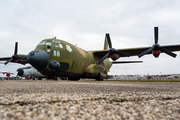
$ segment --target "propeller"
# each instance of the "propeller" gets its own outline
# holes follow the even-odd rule
[[[111,42],[110,35],[108,34],[106,34],[106,38],[108,42],[109,47],[109,51],[108,52],[98,63],[99,64],[101,64],[104,60],[110,56],[111,57],[112,56],[113,57],[115,53],[120,55],[121,56],[128,56],[128,58],[130,54],[128,53],[123,52],[114,48],[112,48],[112,43]]]
[[[159,50],[175,58],[176,56],[177,55],[168,50],[162,47],[158,44],[158,27],[154,27],[154,36],[155,42],[153,46],[139,54],[138,56],[139,58],[145,55],[146,54],[148,54],[150,52],[154,50],[154,51],[158,51]]]
[[[15,45],[14,55],[11,56],[13,57],[4,63],[5,65],[12,61],[13,59],[16,63],[17,62],[19,57],[18,57],[17,53],[18,49],[18,42],[16,42]]]

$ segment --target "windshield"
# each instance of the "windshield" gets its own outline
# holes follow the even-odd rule
[[[42,41],[37,45],[46,45],[51,46],[52,42],[50,41]]]
[[[46,44],[47,45],[51,46],[52,42],[51,41],[47,41]]]

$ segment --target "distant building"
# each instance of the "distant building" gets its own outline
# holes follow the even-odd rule
[[[140,75],[115,75],[108,78],[108,79],[115,80],[180,80],[180,74],[168,75],[148,75],[150,74],[142,76]]]

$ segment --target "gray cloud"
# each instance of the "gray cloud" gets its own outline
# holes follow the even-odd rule
[[[180,32],[180,27],[179,23],[180,19],[180,1],[174,0],[140,0],[136,1],[130,0],[94,0],[88,1],[78,0],[74,1],[70,0],[65,1],[53,0],[50,1],[46,0],[18,0],[14,1],[10,0],[0,1],[0,34],[1,46],[0,44],[1,57],[13,55],[14,45],[15,41],[19,42],[19,49],[18,53],[26,54],[35,48],[36,45],[43,39],[52,37],[53,35],[60,39],[62,39],[77,45],[86,50],[99,50],[103,48],[105,33],[110,32],[114,48],[120,48],[143,47],[152,45],[154,41],[153,26],[159,26],[159,43],[162,45],[179,44]],[[150,55],[144,57],[140,59],[137,57],[118,59],[121,60],[142,60],[145,62],[141,64],[136,64],[114,65],[111,70],[110,74],[148,74],[171,73],[177,73],[179,68],[177,67],[180,58],[179,52],[177,52],[178,55],[176,59],[170,57],[163,54],[161,54],[159,60]],[[1,66],[1,71],[8,68],[5,66]],[[126,72],[124,72],[126,68]]]

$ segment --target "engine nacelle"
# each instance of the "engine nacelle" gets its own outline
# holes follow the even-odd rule
[[[116,54],[110,54],[111,59],[114,61],[120,58],[120,55],[115,53]]]
[[[153,50],[152,53],[155,58],[158,58],[161,52],[160,50]]]
[[[49,63],[49,67],[50,69],[59,70],[61,66],[59,62],[55,60],[54,60]]]

